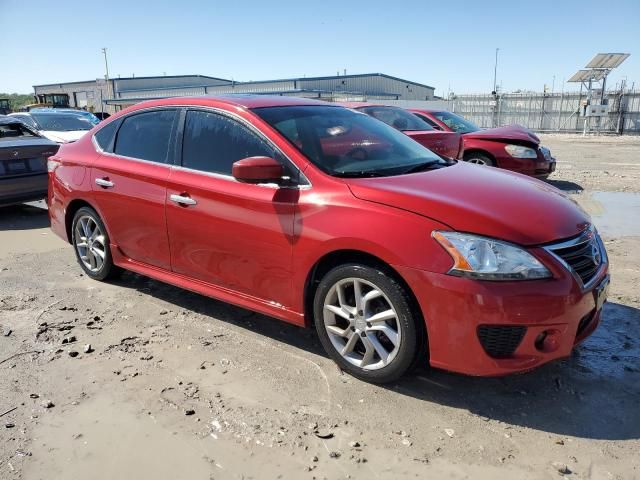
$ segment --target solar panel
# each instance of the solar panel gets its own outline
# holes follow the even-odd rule
[[[574,83],[586,82],[590,80],[597,82],[601,80],[605,76],[606,72],[605,70],[585,70],[583,69],[574,74],[567,82],[576,82]]]
[[[627,53],[600,53],[595,56],[586,66],[586,68],[607,69],[611,69],[616,68],[625,60],[631,55]]]

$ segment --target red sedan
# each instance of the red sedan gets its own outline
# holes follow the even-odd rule
[[[473,163],[497,167],[544,179],[550,175],[556,169],[556,160],[552,157],[549,149],[540,145],[540,139],[528,129],[517,125],[487,129],[481,129],[469,121],[460,116],[450,112],[438,110],[410,109],[412,113],[438,130],[449,132],[456,132],[462,134],[464,145],[464,160]]]
[[[340,105],[360,111],[381,121],[395,128],[439,155],[449,158],[458,159],[463,159],[463,142],[461,133],[449,131],[441,131],[433,127],[427,122],[418,118],[402,108],[391,106],[380,105],[364,102],[341,102]]]
[[[143,102],[109,118],[75,143],[63,145],[49,161],[49,212],[53,231],[72,244],[82,270],[91,278],[104,281],[125,269],[299,325],[314,327],[325,350],[345,371],[370,382],[393,382],[423,357],[436,367],[477,375],[497,375],[528,370],[568,354],[598,326],[609,283],[606,251],[588,216],[560,191],[534,179],[442,158],[384,123],[350,109],[306,99],[260,96],[177,98]]]

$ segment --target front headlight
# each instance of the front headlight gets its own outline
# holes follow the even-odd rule
[[[454,264],[448,274],[486,280],[521,280],[538,279],[551,277],[549,270],[538,260],[522,248],[508,243],[476,235],[447,231],[434,231],[432,236],[453,258]]]
[[[537,153],[534,149],[527,147],[516,145],[506,145],[505,149],[508,154],[515,158],[537,158]]]

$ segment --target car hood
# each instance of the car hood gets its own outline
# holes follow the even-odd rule
[[[522,175],[493,168],[459,162],[452,166],[420,173],[379,178],[349,179],[348,184],[354,196],[360,199],[387,205],[431,218],[456,230],[505,240],[522,245],[537,245],[568,238],[577,235],[590,225],[590,218],[579,206],[560,190],[541,181]]]
[[[80,130],[78,131],[40,131],[39,133],[49,139],[54,141],[58,143],[64,143],[73,142],[79,139],[86,134],[89,130]]]
[[[486,129],[464,134],[464,138],[478,138],[486,140],[515,140],[533,143],[537,147],[540,143],[540,139],[531,130],[519,125],[512,125],[510,126]]]

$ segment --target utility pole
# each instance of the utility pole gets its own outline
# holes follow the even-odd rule
[[[499,119],[499,97],[497,89],[497,74],[498,56],[499,48],[496,48],[495,54],[494,75],[493,89],[492,93],[494,98],[494,102],[492,120],[492,126],[497,128]]]
[[[495,55],[494,74],[493,88],[493,92],[497,92],[497,74],[498,56],[499,48],[496,48]]]
[[[104,56],[105,66],[105,70],[106,74],[105,75],[106,87],[107,95],[108,97],[112,97],[112,95],[110,95],[110,86],[109,75],[108,64],[107,53],[107,49],[106,47],[101,49]],[[104,105],[102,105],[102,109],[104,112]]]

